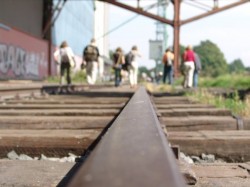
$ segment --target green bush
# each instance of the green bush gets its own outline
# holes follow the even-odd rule
[[[50,83],[59,83],[60,79],[60,77],[58,76],[52,76],[48,77],[46,81]]]
[[[77,72],[73,74],[72,78],[72,82],[75,83],[82,83],[86,82],[86,71],[84,70],[81,70],[77,71]]]
[[[230,88],[241,89],[245,89],[250,87],[250,76],[249,76],[242,74],[236,74],[230,75],[226,74],[228,75],[224,75],[217,77],[213,78],[209,77],[200,77],[199,82],[199,86],[202,87],[213,87]]]

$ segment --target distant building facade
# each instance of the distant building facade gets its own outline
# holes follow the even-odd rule
[[[0,34],[3,32],[7,37],[5,41],[2,40],[0,35],[0,45],[3,44],[8,45],[4,49],[8,50],[8,46],[18,47],[26,51],[32,52],[32,46],[28,47],[34,40],[38,42],[41,41],[41,45],[46,47],[40,49],[34,53],[37,53],[41,56],[40,51],[43,55],[43,60],[35,63],[48,63],[42,67],[45,67],[49,70],[45,74],[43,68],[43,75],[33,78],[25,74],[25,66],[30,63],[26,56],[28,55],[23,55],[23,72],[22,76],[17,76],[16,79],[40,79],[49,75],[56,75],[56,65],[53,61],[52,55],[55,48],[60,45],[65,39],[78,57],[78,67],[81,60],[83,48],[90,42],[91,38],[97,38],[97,44],[100,50],[100,54],[104,56],[108,56],[108,37],[102,37],[107,30],[108,16],[108,5],[101,2],[89,1],[80,1],[44,0],[0,0]],[[18,67],[18,60],[10,62],[7,62],[8,59],[1,58],[1,50],[0,53],[0,79],[13,79],[13,76],[9,77],[6,73],[1,73],[1,66],[7,66],[5,64],[11,63],[17,65],[8,65],[11,67]],[[25,41],[17,39],[16,45],[14,39],[10,44],[8,38],[13,38],[16,34],[16,32],[20,32],[20,34],[30,35],[31,37]],[[15,30],[15,32],[7,32],[6,28],[10,28],[10,30]],[[47,41],[47,47],[43,43]],[[39,72],[39,69],[33,71]],[[52,47],[50,48],[50,43]]]

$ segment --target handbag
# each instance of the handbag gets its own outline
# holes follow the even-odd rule
[[[76,63],[73,57],[71,57],[69,63],[70,61],[70,66],[74,68],[76,65]]]
[[[76,63],[74,57],[73,57],[67,53],[70,65],[70,67],[74,68],[76,65]]]
[[[167,66],[171,66],[172,65],[172,61],[169,57],[167,61]]]
[[[82,62],[80,67],[82,71],[83,70],[86,69],[87,64],[83,62]]]
[[[60,51],[58,48],[53,54],[54,60],[58,66],[59,65],[61,64]]]

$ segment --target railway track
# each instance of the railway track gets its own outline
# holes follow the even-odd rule
[[[0,160],[0,177],[1,185],[32,186],[185,186],[183,175],[189,185],[204,185],[204,178],[207,185],[210,178],[200,177],[198,170],[201,171],[201,165],[196,165],[186,170],[186,164],[182,164],[181,158],[176,162],[170,147],[175,150],[178,158],[180,151],[188,155],[199,156],[204,153],[213,154],[217,157],[226,159],[230,161],[239,161],[244,164],[242,177],[246,179],[243,183],[250,184],[248,169],[250,150],[250,137],[248,120],[244,121],[244,130],[240,130],[238,122],[232,115],[230,111],[223,109],[217,109],[212,106],[199,104],[179,94],[154,94],[148,95],[143,87],[133,93],[127,89],[121,90],[110,87],[94,87],[72,86],[71,92],[67,92],[67,87],[60,89],[55,86],[40,87],[36,87],[37,95],[31,88],[22,90],[23,95],[17,97],[18,90],[11,89],[12,93],[5,91],[7,97],[3,98],[0,103],[0,157],[5,159],[7,154],[14,150],[18,155],[25,154],[33,158],[41,158],[43,154],[49,157],[65,157],[70,153],[78,156],[76,162],[68,163],[53,162],[45,160],[34,161],[4,160]],[[24,165],[27,170],[23,175],[17,173]],[[22,179],[31,175],[35,175],[28,180]],[[236,170],[240,168],[239,164],[235,164]],[[3,172],[3,168],[8,168],[8,172]],[[215,184],[215,180],[210,180],[211,184]],[[217,169],[221,167],[212,165]]]
[[[41,153],[51,157],[61,157],[70,152],[77,155],[82,155],[90,145],[99,135],[104,128],[117,116],[130,97],[124,96],[116,97],[94,97],[95,93],[93,93],[91,97],[80,93],[68,95],[50,95],[42,94],[38,97],[27,97],[30,90],[28,89],[25,96],[17,99],[15,95],[19,90],[13,91],[14,97],[11,99],[6,99],[1,102],[0,109],[1,136],[2,136],[0,156],[3,157],[7,155],[7,153],[14,149],[18,154],[26,154],[33,157],[37,157],[41,155]],[[42,93],[47,90],[47,87],[42,88]],[[52,89],[49,86],[49,91]]]

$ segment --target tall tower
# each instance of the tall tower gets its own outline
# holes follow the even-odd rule
[[[163,66],[161,62],[161,59],[164,52],[167,47],[168,36],[167,31],[167,25],[163,23],[158,21],[157,23],[156,21],[156,40],[154,41],[150,41],[151,43],[151,51],[156,51],[155,55],[150,55],[153,57],[150,59],[154,59],[156,64],[155,69],[155,77],[158,77],[160,72],[164,71],[163,70]],[[157,15],[161,17],[166,18],[167,16],[166,11],[167,13],[167,7],[169,3],[169,0],[158,0],[157,5]],[[155,50],[152,50],[153,49]]]
[[[162,42],[162,51],[163,49],[162,53],[164,52],[167,47],[168,36],[167,29],[167,25],[163,23],[159,22],[157,22],[156,25],[156,40],[161,40]],[[166,15],[167,9],[167,7],[169,3],[169,0],[158,0],[157,12],[158,16],[165,18],[167,18],[167,13]]]

